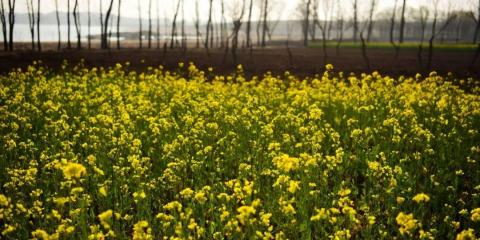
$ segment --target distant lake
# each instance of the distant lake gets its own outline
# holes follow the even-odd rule
[[[54,42],[58,41],[58,30],[56,25],[47,24],[45,25],[41,25],[40,29],[41,33],[40,37],[42,42]],[[16,24],[14,30],[14,42],[30,42],[31,38],[29,26],[28,24]],[[67,39],[68,27],[65,25],[60,25],[61,40],[66,43]],[[133,27],[120,27],[120,32],[125,33],[138,33],[139,28]],[[82,41],[86,41],[88,33],[88,26],[81,26],[81,30]],[[92,25],[90,35],[100,35],[101,31],[101,27]],[[73,23],[70,30],[71,36],[71,41],[74,42],[76,41],[76,29]],[[162,28],[161,35],[161,39],[171,39],[171,35],[165,35],[163,31],[165,31],[164,25],[160,27]],[[191,35],[187,35],[186,39],[189,41],[196,40],[196,37],[189,32],[188,31],[193,29],[187,29],[187,32]],[[116,27],[115,25],[111,28],[112,32],[112,40],[116,40]],[[143,32],[143,39],[147,39],[146,32],[149,29],[144,25]],[[156,38],[156,27],[153,28],[154,33],[152,38]],[[174,39],[181,40],[180,32]],[[0,31],[0,41],[3,41],[3,37]],[[123,40],[124,36],[119,39]],[[169,28],[168,32],[172,31]],[[37,39],[35,35],[35,40]],[[136,37],[133,39],[137,39]]]
[[[42,42],[54,42],[58,41],[58,30],[57,25],[41,25],[40,28],[41,33],[40,37]],[[27,42],[31,41],[30,29],[28,24],[16,24],[14,30],[14,41],[19,42]],[[68,33],[68,28],[65,24],[60,26],[61,38],[62,41],[66,41]],[[88,26],[84,25],[86,26],[81,26],[80,30],[82,36],[82,40],[86,40],[88,32]],[[101,26],[91,26],[91,35],[99,35],[101,32]],[[73,23],[72,23],[70,31],[71,36],[71,41],[76,41],[76,29]],[[126,28],[122,28],[121,26],[120,31],[134,31],[138,29]],[[116,25],[112,30],[112,36],[116,31]],[[1,41],[3,40],[3,35]]]

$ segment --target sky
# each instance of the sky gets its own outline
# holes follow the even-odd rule
[[[296,7],[301,0],[270,0],[273,4],[272,10],[270,11],[272,18],[279,19],[298,19],[299,17]],[[149,0],[122,0],[122,15],[128,17],[138,17],[138,3],[142,3],[142,15],[145,19],[148,15],[148,6]],[[208,6],[209,0],[185,0],[185,13],[186,19],[191,18],[192,21],[195,16],[195,1],[199,1],[201,20],[206,20],[208,16]],[[152,8],[155,16],[156,3],[160,4],[160,11],[161,15],[171,18],[175,10],[175,0],[153,0],[153,4]],[[441,3],[441,9],[446,9],[449,1],[453,8],[470,8],[474,9],[474,1],[478,3],[478,0],[439,0]],[[41,0],[41,11],[45,13],[55,11],[55,0]],[[395,0],[378,0],[378,13],[393,6]],[[103,1],[103,10],[106,10],[109,0],[90,0],[92,11],[99,12],[99,2]],[[353,0],[331,0],[329,1],[340,2],[342,6],[342,12],[348,14],[351,8],[351,4]],[[235,11],[235,2],[241,2],[238,0],[224,0],[225,4],[225,10],[228,16],[229,12]],[[407,0],[408,5],[412,7],[418,7],[419,5],[431,3],[434,0]],[[17,0],[17,12],[26,12],[26,0]],[[366,11],[369,6],[370,0],[359,0],[360,10]],[[67,7],[67,0],[58,0],[60,11],[66,11]],[[88,0],[79,0],[80,11],[87,11],[87,4]],[[218,4],[214,4],[214,8],[220,9],[219,4],[220,0],[213,0]],[[113,13],[115,14],[116,10],[115,4]],[[71,0],[72,8],[74,0]],[[254,16],[258,15],[256,10]],[[260,2],[258,0],[253,1]]]

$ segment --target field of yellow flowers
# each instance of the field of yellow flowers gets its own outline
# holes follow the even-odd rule
[[[0,77],[0,239],[413,239],[476,239],[480,236],[480,85],[472,79],[459,80],[451,76],[438,76],[434,72],[427,77],[393,78],[379,74],[345,75],[327,64],[325,73],[302,80],[287,72],[280,76],[265,75],[246,79],[241,66],[230,76],[214,76],[212,69],[201,71],[193,65],[180,65],[177,71],[167,71],[160,67],[141,73],[127,70],[128,64],[105,69],[64,66],[64,71],[52,71],[35,64],[25,70],[13,71]]]

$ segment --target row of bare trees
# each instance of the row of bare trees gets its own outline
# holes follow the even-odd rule
[[[259,46],[265,47],[267,43],[267,37],[271,38],[275,25],[269,20],[272,3],[276,0],[241,0],[237,1],[215,0],[204,0],[209,4],[208,19],[205,26],[205,36],[202,36],[199,7],[199,0],[196,0],[195,6],[196,10],[195,24],[197,39],[197,47],[203,45],[206,49],[213,48],[216,41],[222,47],[230,45],[238,46],[238,37],[246,15],[248,15],[246,34],[246,47],[254,46],[252,39],[254,11],[255,6],[259,11],[257,26],[257,37]],[[59,0],[54,0],[58,30],[58,49],[62,49],[62,41],[66,41],[67,49],[72,49],[72,21],[76,37],[76,49],[82,49],[82,38],[80,12],[80,4],[86,2],[77,0],[66,0],[67,40],[62,38],[59,4]],[[111,48],[111,18],[114,5],[117,5],[116,37],[117,41],[117,48],[121,48],[121,40],[120,27],[122,0],[110,0],[104,13],[104,1],[100,0],[97,6],[100,11],[100,48],[105,49]],[[0,15],[4,47],[5,51],[13,50],[16,0],[1,0]],[[171,32],[170,49],[177,46],[186,47],[185,18],[185,0],[176,0],[176,6],[171,25]],[[40,0],[26,0],[32,46],[32,50],[41,50],[40,33],[40,13],[41,7]],[[153,9],[152,4],[153,0],[148,1],[148,31],[147,36],[148,48],[152,48],[153,30],[152,13]],[[92,10],[91,0],[87,0],[88,14],[88,31],[87,36],[88,48],[92,48],[91,39]],[[139,31],[139,47],[144,48],[143,42],[142,9],[141,1],[138,1]],[[157,2],[157,31],[156,40],[160,40],[160,3]],[[215,4],[220,5],[220,11],[221,15],[219,24],[214,24],[214,18]],[[181,16],[181,27],[177,24]],[[157,48],[160,48],[160,41],[157,41]],[[179,41],[179,27],[181,31],[181,36]],[[231,31],[227,30],[230,25],[232,27]],[[232,18],[227,19],[226,14]]]
[[[196,38],[196,47],[204,46],[207,50],[212,48],[216,45],[222,48],[237,48],[239,44],[239,34],[246,21],[244,46],[250,48],[255,45],[253,41],[254,23],[256,23],[256,46],[265,47],[273,32],[279,20],[272,20],[272,8],[279,0],[196,0],[194,23]],[[310,40],[316,40],[318,29],[321,34],[322,46],[327,60],[327,42],[336,39],[337,43],[337,53],[345,37],[344,33],[348,31],[352,32],[351,41],[356,42],[367,43],[371,41],[376,22],[375,17],[378,12],[378,0],[370,0],[366,1],[350,0],[351,9],[346,11],[345,0],[295,0],[299,2],[297,10],[300,14],[304,46],[308,46]],[[428,41],[430,49],[436,39],[455,20],[457,13],[448,10],[446,16],[439,17],[439,0],[426,0],[426,4],[418,9],[418,13],[415,20],[421,24],[419,51],[421,56],[424,42]],[[120,34],[122,0],[105,0],[94,1],[100,11],[100,48],[105,49],[111,48],[111,44],[113,24],[112,16],[116,5],[116,48],[121,48]],[[411,0],[395,0],[390,19],[389,40],[396,51],[397,55],[401,44],[405,42],[405,31],[407,23],[406,11]],[[179,47],[186,48],[187,42],[186,31],[185,0],[173,0],[175,7],[171,24],[171,31],[169,42],[170,48]],[[15,0],[0,0],[0,19],[2,26],[3,41],[5,50],[13,50],[13,35],[15,23]],[[77,50],[82,48],[82,37],[79,4],[86,1],[72,0],[67,0],[67,48],[72,49],[71,28],[72,18],[76,34]],[[40,41],[40,0],[26,0],[32,49],[41,51],[42,47]],[[152,49],[153,29],[153,0],[148,0],[148,16],[147,47]],[[477,44],[480,31],[480,0],[477,12],[471,11],[469,16],[476,24],[473,42]],[[139,31],[139,47],[143,48],[144,35],[142,15],[142,1],[137,1],[138,5]],[[160,48],[160,7],[159,0],[155,0],[157,8],[156,29],[157,48]],[[59,1],[55,0],[56,16],[58,28],[58,49],[61,49],[62,43],[60,25]],[[88,48],[92,48],[91,22],[91,0],[87,0],[88,10]],[[202,3],[208,5],[207,18],[203,32],[202,27],[199,7]],[[331,37],[332,31],[336,32],[337,36]],[[427,31],[427,26],[432,27],[431,31]],[[107,5],[104,12],[104,5],[106,1]],[[397,31],[398,38],[394,37]],[[166,40],[164,47],[168,45]]]
[[[14,47],[14,43],[13,34],[15,23],[15,14],[16,0],[7,0],[7,4],[4,4],[4,0],[1,0],[0,5],[0,21],[2,25],[3,42],[5,51],[13,51]],[[8,35],[7,32],[7,28],[8,30]]]
[[[351,29],[353,42],[360,40],[362,54],[367,68],[370,68],[368,53],[368,44],[371,40],[375,23],[375,15],[377,11],[379,0],[375,0],[361,1],[362,5],[359,0],[350,0],[351,6],[350,12],[351,19],[345,18],[345,1],[337,0],[299,0],[298,11],[302,17],[303,46],[309,46],[309,40],[316,40],[316,29],[320,30],[322,39],[322,47],[324,54],[324,62],[327,62],[328,55],[327,46],[327,42],[332,40],[330,33],[332,30],[332,24],[335,23],[336,27],[337,36],[335,37],[337,42],[336,49],[338,54],[341,44],[344,40],[344,32]],[[479,44],[477,56],[480,55],[480,43],[478,39],[480,32],[480,0],[477,1],[477,7],[476,11],[453,11],[451,6],[455,1],[444,1],[442,4],[440,0],[427,0],[414,12],[413,17],[416,22],[420,23],[420,29],[417,55],[419,64],[422,68],[431,69],[435,41],[458,19],[459,15],[466,13],[476,24],[475,31],[473,37],[473,43]],[[404,0],[394,0],[394,5],[389,20],[389,42],[395,50],[395,57],[398,57],[401,48],[401,44],[405,42],[407,20],[406,17],[407,8],[410,1]],[[334,10],[333,4],[336,4],[337,9],[336,16],[336,21],[332,18]],[[361,6],[368,6],[368,9],[359,10]],[[427,42],[426,53],[424,52],[425,42]],[[322,21],[318,20],[320,15],[322,15]],[[395,33],[398,33],[398,38],[395,37]],[[460,30],[457,28],[457,36]],[[440,11],[441,7],[445,11]],[[430,26],[430,30],[426,28]]]
[[[14,47],[14,40],[15,14],[16,0],[7,0],[6,3],[2,0],[0,0],[0,21],[2,28],[3,42],[5,51],[13,51]],[[40,39],[40,33],[41,5],[40,0],[35,1],[33,0],[26,0],[29,28],[31,39],[32,50],[36,50],[41,51],[42,47]],[[80,21],[79,0],[73,0],[73,10],[71,11],[71,0],[67,0],[67,48],[72,49],[71,32],[71,19],[73,19],[77,40],[77,49],[82,49],[82,37]],[[102,5],[103,1],[99,1],[101,32],[101,48],[106,49],[110,48],[110,42],[111,32],[109,23],[113,7],[115,0],[110,0],[105,16],[103,17]],[[58,0],[54,0],[56,11],[56,17],[58,29],[58,45],[57,47],[60,51],[62,42],[61,35],[61,26]],[[91,49],[91,7],[90,0],[87,0],[88,10],[88,48]],[[117,37],[119,40],[120,30],[120,20],[121,0],[117,0],[118,8],[117,17]],[[120,46],[119,41],[118,41],[116,46]]]

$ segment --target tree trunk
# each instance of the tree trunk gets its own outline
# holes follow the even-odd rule
[[[58,5],[58,0],[55,0],[55,6],[57,26],[58,41],[57,46],[57,50],[61,50],[61,34],[60,23],[60,19]]]
[[[14,47],[13,37],[13,33],[15,24],[15,9],[16,1],[14,0],[8,0],[9,6],[9,50],[12,51],[13,51]]]
[[[429,42],[428,62],[427,66],[429,70],[431,69],[431,65],[433,54],[433,44],[435,39],[438,34],[442,34],[444,31],[451,23],[456,17],[456,15],[451,15],[451,13],[449,11],[447,14],[447,19],[438,31],[437,33],[436,28],[437,21],[438,13],[438,12],[435,13],[433,24],[432,27],[432,35]]]
[[[253,8],[253,0],[250,0],[249,11],[248,19],[246,29],[246,45],[248,48],[251,47],[251,23]]]
[[[4,51],[8,51],[8,44],[7,29],[5,13],[5,9],[3,0],[0,0],[0,20],[2,27],[3,39]]]
[[[67,0],[67,48],[70,49],[71,49],[71,41],[70,28],[71,24],[70,17],[70,0]]]
[[[336,53],[338,57],[340,54],[340,48],[342,41],[343,43],[344,29],[344,21],[343,17],[341,17],[338,22],[337,30],[339,35],[337,40],[336,49]]]
[[[264,1],[263,18],[262,36],[262,47],[266,47],[266,39],[267,27],[268,9],[268,0],[264,0],[265,2]],[[309,1],[310,3],[310,0]]]
[[[324,64],[327,64],[328,55],[327,50],[327,40],[326,38],[327,32],[325,28],[323,28],[322,35],[322,42],[323,52],[323,56]]]
[[[210,26],[210,38],[209,45],[210,43],[210,48],[213,48],[214,46],[215,29],[215,24],[212,23]],[[214,22],[213,20],[212,22]],[[218,30],[217,31],[218,33]]]
[[[209,45],[210,29],[212,22],[212,14],[213,4],[213,0],[210,0],[209,3],[209,11],[207,24],[206,29],[206,34],[205,47],[208,51]]]
[[[478,2],[477,19],[476,26],[473,39],[473,44],[476,44],[480,33],[480,0]]]
[[[373,29],[374,23],[373,19],[373,15],[375,10],[376,4],[376,0],[371,0],[371,7],[369,13],[368,31],[367,32],[367,43],[370,42]]]
[[[310,4],[313,2],[310,0],[308,0],[306,6],[305,10],[306,10],[305,14],[305,18],[303,24],[303,46],[308,47],[308,32],[310,28]]]
[[[241,28],[242,24],[242,19],[244,14],[245,8],[245,1],[243,1],[242,6],[241,14],[237,18],[232,21],[234,26],[233,27],[234,30],[232,42],[232,56],[234,65],[237,65],[237,58],[236,51],[238,47],[238,38],[239,32]]]
[[[74,21],[77,37],[77,49],[80,50],[81,48],[81,35],[79,23],[80,19],[79,18],[79,13],[78,0],[75,0],[73,12]]]
[[[142,23],[141,8],[141,1],[138,1],[138,12],[139,28],[139,48],[142,49],[143,47],[142,31],[143,31],[142,27]]]
[[[195,21],[196,39],[196,48],[199,48],[200,46],[200,28],[199,30],[200,25],[200,21],[199,6],[198,0],[196,0],[195,3],[195,17],[196,15]]]
[[[117,41],[117,49],[121,49],[120,36],[120,29],[121,13],[121,0],[118,0],[117,17],[117,35],[116,33]]]
[[[149,5],[148,16],[149,20],[148,33],[148,48],[151,49],[152,45],[152,0],[149,0]]]
[[[261,25],[261,21],[263,13],[263,11],[259,11],[259,14],[257,23],[256,28],[257,46],[261,46],[261,38],[260,34],[261,35],[260,31]],[[261,8],[259,9],[263,9],[263,7],[264,1],[261,1]]]
[[[87,29],[88,33],[88,49],[91,49],[91,15],[90,0],[87,1],[88,7],[88,31]]]
[[[42,51],[40,36],[41,31],[40,30],[40,18],[41,20],[40,11],[40,0],[37,0],[37,24],[36,22],[37,26],[37,45],[38,51]]]
[[[110,4],[105,17],[104,30],[104,38],[102,42],[103,42],[102,47],[104,49],[108,49],[109,47],[108,39],[109,39],[108,35],[109,20],[113,6],[114,0],[111,0],[110,3]]]
[[[432,29],[431,36],[429,40],[428,55],[427,65],[427,69],[429,70],[431,69],[431,65],[433,54],[433,46],[434,40],[436,36],[436,29],[437,19],[437,15],[436,13],[432,24]]]
[[[353,9],[353,28],[353,41],[356,42],[357,42],[359,26],[358,28],[358,4],[357,0],[354,0]]]
[[[100,25],[101,29],[100,38],[100,44],[101,42],[100,48],[102,48],[102,46],[105,32],[104,34],[104,30],[103,11],[103,1],[101,0],[99,1],[100,5]]]
[[[421,24],[421,35],[420,42],[417,53],[417,56],[419,63],[420,68],[423,69],[423,44],[425,39],[425,35],[427,20],[425,16],[425,19],[422,15]]]
[[[220,31],[220,46],[222,49],[225,45],[225,41],[227,33],[226,21],[225,17],[225,13],[224,0],[221,0],[221,14]]]
[[[178,0],[177,5],[172,24],[171,40],[170,47],[172,49],[174,48],[174,44],[176,41],[176,34],[177,36],[176,27],[176,23],[178,15],[180,8],[181,0]]]
[[[181,30],[182,40],[181,45],[183,50],[184,48],[184,51],[187,47],[185,26],[185,13],[184,0],[182,0],[182,6],[181,4],[182,11],[182,15]]]
[[[156,5],[157,7],[156,11],[157,13],[156,17],[157,15],[156,25],[157,29],[156,27],[157,33],[156,32],[157,43],[157,47],[155,48],[160,49],[160,35],[161,37],[160,30],[161,30],[160,27],[160,6],[158,0]]]
[[[406,4],[406,0],[403,0],[402,10],[401,15],[400,29],[399,42],[402,43],[404,42],[404,38],[405,24],[405,14]]]
[[[363,36],[363,32],[361,32],[360,35],[360,37],[362,45],[362,56],[365,62],[367,70],[370,71],[371,69],[370,62],[367,53],[367,47],[366,42]]]
[[[307,28],[309,32],[311,41],[315,41],[316,39],[316,31],[317,25],[319,25],[320,24],[318,14],[318,0],[313,0],[313,10],[314,10],[312,18],[313,18],[313,24],[307,24],[311,27]],[[308,15],[312,14],[308,12],[307,12]],[[308,7],[308,2],[307,5]],[[309,7],[308,10],[310,9]]]
[[[31,37],[31,50],[34,51],[35,49],[35,15],[34,11],[33,0],[26,0],[27,8],[27,12],[29,24],[29,28]]]
[[[395,22],[396,16],[396,11],[398,0],[395,0],[394,6],[391,19],[390,20],[390,24],[389,39],[392,46],[394,47],[395,51],[395,58],[397,58],[398,57],[399,49],[396,44],[394,38],[394,32],[395,26],[396,20]]]

